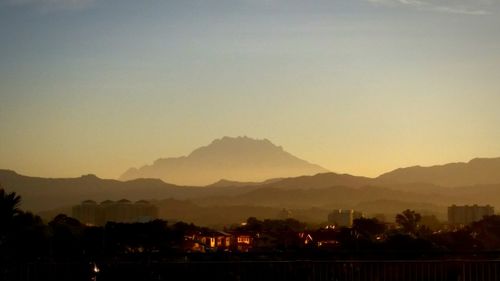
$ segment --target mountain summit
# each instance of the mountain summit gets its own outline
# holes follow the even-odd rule
[[[152,165],[147,165],[140,168],[131,168],[121,176],[119,180],[127,180],[139,178],[158,178],[170,183],[185,185],[207,185],[223,179],[242,181],[261,181],[273,178],[290,177],[328,172],[326,169],[298,158],[283,150],[283,148],[275,145],[266,139],[260,140],[244,137],[224,137],[215,140],[209,145],[196,149],[187,156],[172,158],[164,158],[156,160]]]

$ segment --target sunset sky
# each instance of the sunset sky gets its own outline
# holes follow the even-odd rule
[[[372,176],[403,166],[430,165],[469,160],[475,157],[500,157],[500,0],[178,0],[0,0],[0,167],[33,176],[66,177],[92,173],[105,178],[116,178],[128,168],[152,163],[157,158],[183,155],[222,136],[244,136],[269,139],[292,154],[335,172]]]

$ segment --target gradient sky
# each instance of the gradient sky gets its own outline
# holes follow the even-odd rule
[[[500,157],[500,0],[230,0],[178,0],[0,0],[0,167],[35,176],[67,177],[93,173],[101,177],[116,178],[129,167],[149,164],[159,157],[180,156],[219,137],[245,135],[256,138],[267,138],[297,156],[336,172],[373,176],[398,167],[413,165],[428,165],[467,160],[476,157]]]

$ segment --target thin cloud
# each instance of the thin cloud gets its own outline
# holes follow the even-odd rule
[[[434,12],[435,11],[442,12],[459,14],[474,15],[486,15],[491,14],[491,13],[485,10],[477,10],[471,9],[464,7],[456,7],[440,6],[437,6],[433,7]]]
[[[418,0],[367,0],[367,1],[375,4],[391,6],[405,6],[414,8],[420,10],[424,11],[428,11],[448,13],[454,14],[475,15],[486,15],[491,13],[486,10],[482,7],[477,6],[483,6],[491,3],[491,1],[470,0],[464,1],[456,1]]]

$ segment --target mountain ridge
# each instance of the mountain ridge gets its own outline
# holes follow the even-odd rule
[[[320,207],[351,208],[362,201],[379,200],[393,200],[407,202],[414,200],[419,203],[427,203],[442,206],[454,204],[489,204],[500,208],[500,158],[475,158],[467,162],[452,163],[427,167],[416,166],[397,169],[373,178],[328,172],[311,175],[273,179],[260,182],[238,182],[230,180],[221,180],[206,186],[183,186],[167,183],[159,179],[139,178],[127,181],[100,178],[91,174],[73,178],[46,178],[25,176],[11,170],[0,170],[0,185],[10,192],[16,192],[23,197],[23,208],[33,211],[52,209],[56,207],[72,205],[87,199],[102,201],[106,199],[117,200],[124,198],[131,200],[173,198],[180,200],[192,200],[204,206],[245,205],[265,206],[275,208],[286,206],[297,208]]]
[[[120,176],[119,180],[128,180],[136,178],[159,178],[166,182],[183,185],[206,186],[227,177],[237,181],[250,182],[259,182],[274,178],[290,177],[304,175],[311,175],[329,171],[318,165],[307,162],[287,152],[280,146],[275,145],[267,139],[254,139],[247,137],[224,137],[220,139],[216,139],[206,146],[199,147],[186,156],[167,158],[159,158],[150,165],[146,165],[140,168],[130,168]]]
[[[474,158],[467,162],[458,162],[429,166],[425,167],[421,166],[414,166],[403,168],[399,168],[381,175],[375,179],[388,182],[397,183],[422,183],[433,184],[445,187],[454,187],[474,185],[483,185],[496,184],[500,183],[500,157],[496,158]]]

